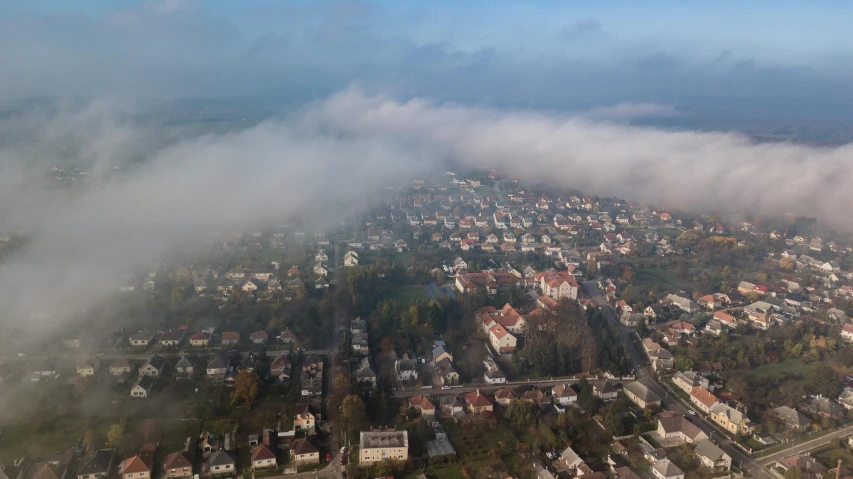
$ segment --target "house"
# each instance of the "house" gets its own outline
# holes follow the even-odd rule
[[[88,357],[78,363],[76,369],[77,373],[80,377],[84,377],[93,376],[100,368],[100,359],[95,356],[91,357]]]
[[[718,311],[713,314],[713,319],[719,321],[723,325],[730,328],[733,328],[737,326],[737,321],[734,317],[729,314],[722,311]]]
[[[821,396],[811,396],[800,406],[803,411],[824,417],[834,419],[840,419],[844,417],[846,413],[845,408],[838,403],[828,398]]]
[[[315,425],[315,416],[311,411],[309,404],[297,404],[295,408],[294,427],[297,430],[308,430],[310,433],[314,431]]]
[[[689,393],[691,402],[700,410],[705,413],[709,413],[711,409],[719,400],[709,391],[701,386],[697,385]]]
[[[593,389],[593,394],[604,402],[608,402],[617,399],[618,393],[614,386],[605,380],[597,380],[593,381],[589,381]]]
[[[167,347],[178,347],[183,340],[186,331],[178,329],[179,330],[171,330],[164,333],[160,336],[159,341],[160,345]]]
[[[288,327],[280,333],[279,338],[280,342],[285,345],[290,345],[294,343],[296,339],[295,335]]]
[[[77,473],[77,479],[107,479],[112,469],[115,458],[115,451],[112,449],[100,449],[86,457],[78,468]],[[8,476],[3,479],[15,479],[17,478]],[[7,475],[0,471],[0,477]]]
[[[484,380],[489,384],[502,384],[506,382],[506,377],[492,357],[493,356],[487,355],[484,360],[485,371],[484,372]]]
[[[715,319],[712,319],[707,322],[702,332],[711,334],[715,336],[720,336],[726,328],[721,322]]]
[[[258,445],[253,447],[251,451],[251,461],[253,470],[257,470],[274,468],[277,466],[276,455],[269,448],[269,447],[263,444]]]
[[[541,391],[537,389],[532,389],[521,394],[520,400],[530,403],[538,407],[540,407],[548,403],[548,399],[546,395]]]
[[[150,345],[153,341],[155,337],[155,334],[146,330],[142,330],[130,335],[128,339],[130,346],[135,347],[146,347]]]
[[[652,464],[651,471],[656,479],[684,479],[685,475],[674,463],[667,459],[660,459]]]
[[[252,293],[256,291],[257,291],[258,287],[253,281],[249,280],[242,284],[241,288],[241,292],[242,291],[246,293]]]
[[[114,361],[110,364],[109,370],[111,376],[120,376],[126,373],[130,373],[131,367],[127,359],[122,358]]]
[[[355,353],[359,353],[366,354],[369,350],[369,336],[367,332],[362,332],[353,334],[351,338],[351,350]]]
[[[689,313],[693,313],[698,312],[700,308],[698,304],[689,299],[681,297],[677,295],[673,294],[669,294],[665,297],[664,301],[669,303],[685,312]]]
[[[175,452],[167,455],[163,460],[163,473],[162,477],[166,479],[171,479],[188,478],[193,476],[193,466],[191,461],[187,458],[183,452]]]
[[[439,344],[434,347],[432,352],[433,360],[437,363],[445,359],[449,360],[451,362],[453,361],[453,357],[451,353],[447,349],[445,344]]]
[[[511,334],[500,324],[495,324],[489,331],[489,340],[494,350],[500,354],[508,354],[514,352],[517,346],[517,338]]]
[[[430,401],[428,397],[423,395],[416,395],[408,398],[409,407],[413,408],[422,416],[435,416],[436,412],[436,408]]]
[[[190,345],[193,347],[208,347],[210,339],[210,335],[203,331],[199,331],[201,332],[196,333],[190,337]]]
[[[543,294],[550,297],[555,300],[559,300],[563,298],[568,298],[572,300],[577,300],[578,296],[579,287],[575,278],[569,271],[559,271],[550,270],[538,274],[534,277],[539,284]]]
[[[802,471],[802,477],[805,479],[815,479],[822,478],[827,469],[825,466],[809,455],[799,455],[795,456],[792,456],[778,460],[775,464],[775,467],[786,472],[792,467],[796,467]]]
[[[344,267],[353,267],[359,265],[359,257],[357,252],[353,251],[348,251],[344,257]]]
[[[268,332],[261,330],[250,333],[250,339],[253,344],[266,344],[268,341]]]
[[[679,372],[674,375],[672,379],[673,383],[682,390],[689,394],[694,387],[699,386],[708,390],[709,385],[709,381],[704,377],[692,371],[687,372]]]
[[[853,324],[849,323],[845,323],[841,328],[841,336],[843,340],[849,342],[853,342]]]
[[[795,431],[803,431],[811,427],[812,421],[808,418],[794,409],[787,406],[779,406],[771,411],[784,422],[786,426]]]
[[[684,321],[680,321],[672,324],[668,328],[671,335],[676,336],[682,335],[686,335],[691,336],[695,331],[695,327],[690,323]]]
[[[450,359],[445,358],[440,361],[436,362],[435,367],[436,374],[439,376],[440,380],[443,385],[451,385],[459,383],[459,375],[452,366]]]
[[[134,398],[148,398],[153,388],[155,382],[153,378],[149,376],[141,376],[137,381],[135,385],[131,388],[130,392],[130,396]]]
[[[282,353],[273,360],[270,366],[270,374],[273,376],[278,378],[280,382],[284,382],[290,379],[292,370],[292,363],[285,353]]]
[[[160,356],[156,354],[150,358],[143,366],[139,368],[139,376],[149,376],[153,378],[159,377],[162,373],[164,369],[165,364],[165,360]]]
[[[661,403],[661,398],[658,396],[645,385],[636,380],[623,385],[623,391],[627,397],[639,407],[641,408],[654,407],[659,407]]]
[[[560,458],[561,462],[571,470],[575,470],[585,462],[577,454],[571,447],[568,447],[561,453]]]
[[[220,380],[224,379],[227,373],[228,369],[228,361],[224,359],[217,356],[214,356],[208,363],[206,369],[206,374],[209,379],[213,379]]]
[[[221,449],[216,451],[212,452],[207,462],[207,468],[210,474],[216,476],[228,474],[230,475],[236,473],[236,463],[230,452]]]
[[[762,301],[758,301],[743,308],[748,318],[756,328],[767,329],[772,322],[771,314],[773,306],[766,302]]]
[[[503,388],[498,390],[494,392],[495,401],[500,405],[506,407],[513,401],[518,399],[518,395],[513,388]]]
[[[482,413],[487,411],[492,412],[493,410],[493,403],[484,395],[480,393],[479,389],[477,389],[464,395],[463,398],[468,412],[477,414]]]
[[[190,360],[186,356],[182,356],[180,360],[176,364],[175,369],[178,376],[183,376],[188,377],[194,375],[194,366]]]
[[[221,333],[221,346],[225,346],[237,344],[239,342],[240,334],[239,332],[230,331],[226,331]]]
[[[695,444],[709,438],[704,432],[685,417],[669,412],[659,414],[658,421],[657,434],[664,439]]]
[[[355,375],[357,382],[362,383],[369,383],[374,387],[376,386],[377,376],[376,372],[373,371],[369,364],[368,358],[366,356],[362,361],[360,367],[356,370]]]
[[[554,403],[562,406],[566,406],[575,403],[577,400],[577,392],[567,384],[559,384],[561,385],[554,386],[551,391],[552,392],[551,396]]]
[[[322,371],[324,366],[324,362],[323,357],[315,353],[313,353],[305,358],[303,365],[303,370],[311,373],[315,374]]]
[[[153,455],[147,454],[142,454],[140,455],[132,456],[121,463],[119,469],[122,479],[151,479],[151,473],[153,466]]]
[[[710,416],[713,421],[730,433],[734,435],[740,433],[746,435],[751,434],[755,426],[742,412],[727,405],[727,404],[718,402],[710,408]]]
[[[320,463],[320,450],[307,438],[295,439],[291,445],[290,453],[291,463],[298,465],[314,465]]]
[[[403,381],[416,380],[418,377],[418,365],[416,360],[403,358],[405,359],[397,359],[395,362],[395,370],[398,380]]]
[[[394,429],[374,431],[364,431],[360,432],[359,445],[359,465],[365,465],[386,460],[405,461],[408,457],[408,436],[407,431],[397,431]]]

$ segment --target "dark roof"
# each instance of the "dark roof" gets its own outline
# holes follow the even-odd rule
[[[295,455],[300,455],[314,453],[318,453],[319,449],[308,439],[298,439],[294,441],[292,446],[292,450]]]
[[[230,455],[227,451],[219,450],[214,452],[210,455],[209,462],[209,466],[235,465],[235,461]]]
[[[165,362],[163,358],[156,354],[155,355],[151,357],[147,363],[154,367],[158,369],[162,368]]]
[[[105,474],[108,472],[115,455],[114,450],[110,449],[101,449],[96,451],[85,459],[84,464],[78,469],[77,474],[80,475],[101,474]]]
[[[192,468],[192,463],[184,456],[182,452],[175,452],[166,456],[163,460],[163,465],[164,469],[183,468]]]

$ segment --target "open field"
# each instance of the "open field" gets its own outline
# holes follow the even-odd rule
[[[769,380],[776,380],[787,377],[805,375],[809,369],[811,367],[798,359],[787,359],[778,363],[766,364],[751,370],[745,375],[749,378],[754,377],[760,377]]]

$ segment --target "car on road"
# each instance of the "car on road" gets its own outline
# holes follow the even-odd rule
[[[16,356],[21,357],[26,357],[26,354],[24,353],[18,353],[18,355]]]
[[[104,356],[104,353],[102,352],[100,352],[95,355],[99,357],[101,356]]]
[[[689,409],[688,411],[690,415],[695,416],[697,416],[697,412],[695,410]]]
[[[446,385],[442,387],[442,390],[450,390],[451,388],[451,386]]]
[[[342,446],[340,450],[340,454],[346,454],[347,450],[347,446]]]
[[[331,453],[329,452],[326,457],[326,462],[330,462],[331,460]]]

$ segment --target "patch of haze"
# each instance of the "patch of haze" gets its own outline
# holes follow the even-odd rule
[[[366,208],[374,193],[390,183],[397,184],[427,173],[435,165],[433,153],[383,136],[371,137],[326,130],[305,122],[302,114],[266,122],[236,133],[200,136],[154,151],[127,177],[97,184],[76,195],[32,212],[34,234],[25,251],[0,267],[0,324],[10,325],[22,322],[32,329],[47,325],[29,320],[34,312],[56,325],[114,294],[121,277],[165,256],[179,245],[205,242],[210,232],[278,225],[309,209],[321,213],[310,220],[316,225],[330,224]],[[83,155],[103,156],[108,163],[117,159],[125,142],[150,136],[144,128],[96,121],[103,126],[87,134]],[[63,136],[65,127],[48,124],[44,129],[49,137],[56,130]],[[20,163],[20,158],[10,158],[7,163]]]
[[[380,135],[426,146],[467,166],[499,168],[559,187],[574,187],[591,194],[619,196],[688,210],[777,214],[790,213],[815,216],[838,228],[853,230],[852,218],[843,213],[853,201],[853,148],[850,144],[829,148],[812,147],[787,143],[758,143],[740,134],[673,131],[596,122],[585,118],[513,111],[509,112],[431,103],[420,98],[402,102],[382,96],[370,96],[357,89],[350,89],[331,98],[313,113],[315,121],[358,135]]]

